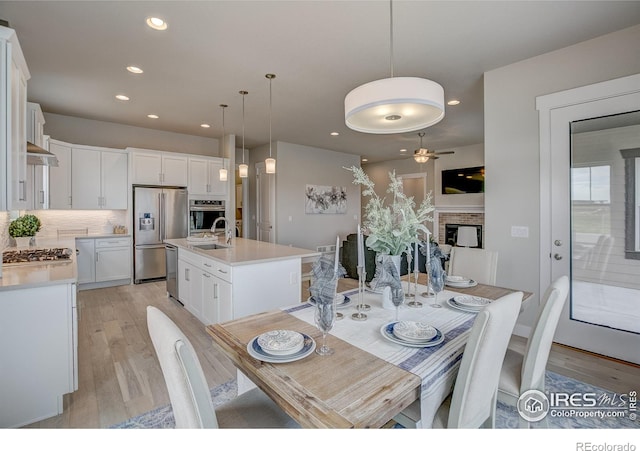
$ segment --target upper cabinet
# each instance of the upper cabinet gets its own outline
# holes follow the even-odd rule
[[[227,187],[229,182],[219,180],[219,171],[225,163],[228,168],[228,160],[216,157],[195,157],[189,156],[189,176],[188,191],[190,196],[226,196],[228,191]],[[228,173],[233,174],[231,170]]]
[[[121,150],[88,146],[74,145],[58,141],[50,140],[49,151],[55,154],[58,159],[58,167],[50,167],[50,184],[51,188],[50,203],[50,209],[79,209],[86,210],[109,209],[128,209],[128,152]]]
[[[27,81],[30,75],[16,35],[14,30],[0,25],[0,136],[4,137],[0,141],[0,175],[0,210],[19,209],[24,209],[28,208],[27,195],[28,188],[26,154]]]
[[[27,116],[26,121],[27,125],[26,132],[26,140],[42,148],[46,148],[45,144],[44,129],[45,119],[40,105],[32,102],[27,102]]]
[[[177,186],[186,187],[188,183],[188,157],[179,153],[152,151],[129,148],[131,159],[131,183],[137,185],[146,185]]]

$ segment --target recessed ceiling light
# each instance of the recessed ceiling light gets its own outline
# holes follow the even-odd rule
[[[158,115],[152,114],[148,114],[147,117],[153,119],[158,119],[159,117]]]
[[[155,17],[150,17],[146,19],[147,26],[148,25],[151,29],[162,31],[167,29],[167,24],[163,19]]]
[[[136,74],[140,74],[144,72],[141,68],[134,66],[127,66],[126,69],[130,72]]]
[[[337,132],[331,132],[331,134],[330,132],[331,136],[337,136],[340,134]]]
[[[361,162],[362,160],[362,162],[366,162],[369,160],[366,158],[362,158]]]
[[[210,125],[205,123],[204,123],[200,125],[202,128],[210,128]]]
[[[400,152],[405,152],[408,150],[406,149],[400,149]]]
[[[457,105],[461,103],[459,100],[454,99],[449,101],[448,100],[447,105],[453,106]]]
[[[127,96],[122,94],[119,94],[115,96],[118,100],[127,101],[131,99]]]

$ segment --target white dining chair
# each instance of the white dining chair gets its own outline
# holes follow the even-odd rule
[[[460,276],[472,279],[479,283],[491,285],[495,285],[496,281],[498,254],[496,251],[489,251],[485,249],[460,247],[451,247],[448,269],[448,275],[453,275]]]
[[[536,389],[544,393],[546,367],[555,331],[569,292],[569,280],[566,275],[558,278],[549,286],[544,295],[541,308],[526,345],[524,354],[512,349],[507,349],[502,369],[498,389],[498,400],[512,406],[516,406],[520,395],[528,390]],[[520,427],[527,428],[531,426],[529,422],[521,418],[519,423]]]
[[[517,318],[523,298],[523,292],[513,292],[494,301],[478,312],[465,347],[452,394],[446,398],[436,413],[432,428],[495,428],[495,418],[497,391],[502,364]],[[421,427],[420,414],[420,399],[401,412],[394,420],[405,427]]]
[[[273,428],[300,427],[297,423],[293,420],[259,389],[255,388],[214,409],[209,388],[203,370],[193,347],[188,339],[172,320],[156,307],[148,306],[147,311],[148,330],[164,376],[175,420],[176,428]]]

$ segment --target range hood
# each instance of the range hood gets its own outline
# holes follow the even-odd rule
[[[27,164],[30,165],[58,166],[58,162],[57,157],[53,154],[42,148],[30,142],[27,142]]]

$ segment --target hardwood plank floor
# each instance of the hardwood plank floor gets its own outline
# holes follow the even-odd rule
[[[167,297],[164,281],[137,285],[82,291],[78,293],[79,325],[79,390],[64,397],[64,414],[30,425],[26,428],[105,428],[155,408],[168,404],[169,400],[164,381],[147,329],[145,308],[150,304],[161,309],[185,332],[195,348],[210,386],[218,385],[235,377],[235,366],[214,347],[202,324],[181,305]],[[549,359],[548,369],[619,393],[627,392],[632,388],[637,390],[640,377],[640,367],[623,363],[555,344]],[[338,290],[357,288],[357,281],[352,279],[340,279]],[[523,350],[526,343],[522,337],[513,337],[511,347]],[[301,298],[308,299],[308,284],[303,284]]]

